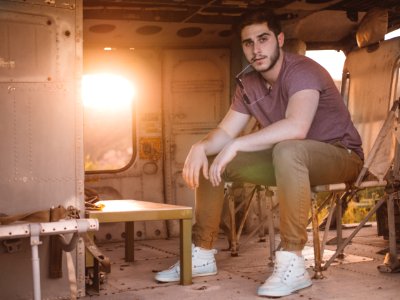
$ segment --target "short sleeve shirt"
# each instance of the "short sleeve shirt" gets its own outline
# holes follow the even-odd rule
[[[320,95],[319,101],[316,113],[306,138],[309,139],[329,143],[339,143],[349,149],[355,151],[363,160],[363,153],[360,136],[351,120],[350,115],[335,84],[330,75],[324,68],[310,58],[300,55],[288,53],[284,53],[283,63],[277,80],[273,85],[271,90],[267,89],[265,82],[260,73],[254,71],[247,73],[242,76],[242,80],[245,91],[249,99],[249,103],[244,102],[242,89],[237,86],[232,102],[231,109],[242,113],[251,115],[259,122],[262,127],[266,127],[271,124],[285,118],[285,113],[290,97],[300,90],[311,89],[319,91]]]

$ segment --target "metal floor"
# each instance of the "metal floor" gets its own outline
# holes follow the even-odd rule
[[[112,270],[102,285],[100,295],[88,295],[80,299],[102,300],[127,299],[137,300],[148,299],[194,299],[198,300],[205,299],[263,299],[256,295],[257,288],[272,273],[272,268],[268,263],[269,249],[268,242],[259,242],[257,237],[246,244],[241,246],[238,257],[231,257],[230,252],[222,250],[227,247],[227,240],[222,234],[215,247],[218,251],[217,257],[218,275],[214,276],[194,278],[191,286],[181,286],[176,283],[157,283],[154,279],[155,272],[167,268],[178,260],[179,244],[179,239],[138,241],[135,245],[135,263],[124,263],[124,246],[122,242],[99,245],[104,254],[110,257],[112,262]],[[377,266],[383,262],[384,255],[378,253],[388,247],[388,241],[376,236],[376,226],[373,222],[370,226],[362,229],[345,250],[346,256],[344,262],[331,265],[328,270],[324,272],[326,278],[319,280],[313,280],[313,286],[286,297],[284,299],[314,300],[343,299],[382,299],[389,300],[400,299],[400,273],[393,274],[381,273],[377,270]],[[350,234],[350,230],[344,229],[343,235]],[[312,263],[312,256],[306,260]],[[312,253],[311,249],[305,254]],[[328,250],[334,248],[327,246]],[[311,276],[313,270],[309,269]]]

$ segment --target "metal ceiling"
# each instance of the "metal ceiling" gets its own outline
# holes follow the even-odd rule
[[[389,9],[389,27],[400,27],[400,1],[396,0],[285,0],[171,0],[157,0],[153,1],[133,0],[84,0],[84,19],[93,19],[135,20],[140,21],[163,22],[193,23],[214,24],[230,24],[234,23],[236,18],[245,10],[252,9],[272,9],[284,20],[295,20],[303,17],[311,13],[321,10],[332,10],[345,11],[350,19],[356,18],[358,12],[366,12],[372,8],[381,7]]]
[[[230,27],[245,10],[256,9],[271,9],[280,17],[286,37],[292,39],[300,39],[307,43],[307,49],[334,49],[349,50],[356,46],[355,33],[359,24],[365,13],[374,8],[384,8],[388,10],[389,19],[388,26],[388,32],[400,27],[400,0],[394,0],[247,0],[156,0],[152,1],[136,0],[83,0],[83,14],[86,25],[86,43],[100,41],[100,31],[113,27],[108,35],[104,32],[102,39],[121,44],[127,44],[133,41],[136,45],[141,44],[154,45],[155,40],[149,37],[157,37],[157,43],[166,45],[179,44],[179,38],[193,37],[185,40],[185,44],[200,45],[221,45],[228,43],[231,34]],[[212,35],[213,30],[218,33]],[[148,39],[143,38],[147,35]]]

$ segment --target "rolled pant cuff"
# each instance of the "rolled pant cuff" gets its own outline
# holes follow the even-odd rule
[[[303,250],[304,246],[305,246],[305,242],[299,241],[283,241],[282,239],[281,243],[282,249],[285,251],[299,251]]]
[[[195,237],[193,237],[192,240],[194,245],[198,247],[200,247],[204,249],[212,249],[214,241],[208,241]]]

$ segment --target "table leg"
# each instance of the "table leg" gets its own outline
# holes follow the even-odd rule
[[[132,221],[128,222],[125,222],[125,261],[128,262],[133,262],[134,260],[134,222]]]
[[[191,247],[192,241],[192,219],[181,219],[180,222],[180,267],[181,265],[180,283],[183,285],[188,285],[192,284],[192,259],[191,255],[192,251]]]

